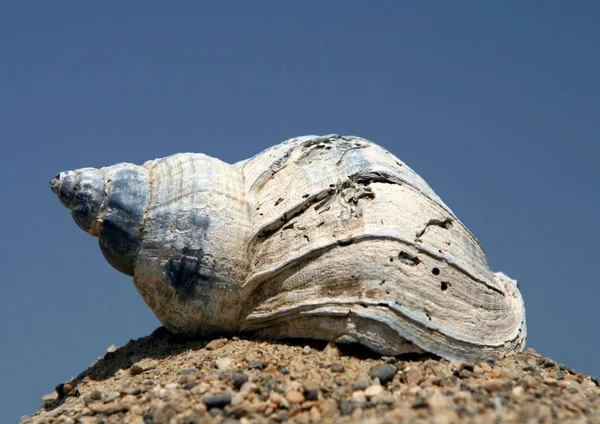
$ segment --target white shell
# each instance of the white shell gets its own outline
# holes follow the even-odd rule
[[[202,154],[185,153],[147,162],[142,166],[123,164],[97,170],[90,168],[62,173],[50,184],[82,228],[100,238],[100,246],[108,261],[119,270],[134,276],[135,286],[168,330],[190,336],[208,336],[218,333],[250,333],[268,338],[307,337],[346,342],[358,342],[386,355],[425,350],[450,359],[488,359],[523,348],[526,334],[524,305],[515,281],[500,273],[491,273],[480,244],[420,176],[389,152],[362,138],[331,135],[293,138],[233,166]]]

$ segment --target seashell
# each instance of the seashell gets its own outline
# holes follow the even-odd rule
[[[418,174],[389,152],[364,138],[329,135],[292,138],[244,161],[231,165],[203,154],[185,153],[145,162],[142,166],[123,163],[100,169],[86,168],[59,173],[50,186],[81,228],[98,239],[104,258],[116,269],[132,277],[137,290],[165,327],[175,333],[193,337],[207,337],[225,333],[242,333],[268,338],[302,337],[361,343],[380,353],[390,355],[425,350],[449,359],[483,360],[523,349],[526,335],[524,304],[515,280],[489,269],[482,246]]]

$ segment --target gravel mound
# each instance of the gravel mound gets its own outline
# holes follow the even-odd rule
[[[597,379],[583,375],[548,358],[543,357],[531,349],[493,361],[478,363],[450,361],[429,355],[382,357],[360,346],[297,340],[286,342],[269,342],[237,338],[196,341],[183,340],[160,328],[149,336],[131,342],[120,348],[112,347],[89,368],[71,381],[57,386],[55,391],[42,397],[43,405],[34,415],[21,417],[20,423],[55,423],[108,424],[113,423],[166,424],[218,423],[227,424],[296,422],[301,423],[501,423],[505,422],[526,423],[600,423],[600,384]]]

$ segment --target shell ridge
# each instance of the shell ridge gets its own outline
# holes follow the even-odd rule
[[[482,284],[503,296],[506,294],[500,289],[492,285],[483,278],[475,275],[462,264],[456,260],[438,252],[420,243],[405,238],[401,236],[385,233],[375,234],[372,232],[369,234],[358,234],[343,238],[337,239],[331,242],[312,248],[301,255],[289,259],[268,269],[249,275],[242,287],[253,287],[270,278],[282,272],[297,263],[314,256],[341,245],[368,240],[385,240],[398,241],[404,244],[412,246],[422,252],[436,259],[441,260]]]
[[[278,321],[289,320],[301,316],[314,314],[325,316],[336,315],[340,317],[354,315],[386,325],[394,330],[401,337],[415,344],[425,350],[447,357],[447,352],[437,345],[430,342],[425,338],[417,336],[417,332],[413,330],[408,330],[404,325],[400,325],[394,320],[384,316],[374,315],[372,311],[354,309],[356,303],[331,302],[332,306],[337,307],[337,310],[331,309],[325,309],[323,304],[308,304],[287,308],[282,308],[281,315],[265,320],[263,316],[254,317],[240,327],[240,331],[259,331],[264,327],[268,327],[271,321],[275,327]],[[391,313],[398,317],[408,326],[421,328],[425,334],[434,333],[443,338],[453,340],[447,345],[467,345],[460,349],[464,353],[455,357],[463,361],[465,358],[472,359],[473,355],[466,353],[470,350],[490,349],[490,348],[508,346],[522,338],[522,326],[516,327],[514,332],[501,342],[495,343],[487,343],[461,339],[450,336],[440,331],[431,331],[432,329],[423,323],[403,313],[395,308],[388,308]],[[373,306],[378,306],[376,302]],[[456,346],[454,350],[459,350]]]

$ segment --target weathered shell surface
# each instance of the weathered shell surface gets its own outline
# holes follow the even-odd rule
[[[173,332],[191,336],[208,336],[218,333],[246,332],[269,338],[307,337],[346,342],[360,342],[385,355],[425,350],[447,358],[481,360],[523,348],[526,334],[524,305],[515,281],[503,274],[490,272],[482,246],[426,183],[413,170],[380,146],[362,138],[331,135],[293,138],[233,166],[202,154],[185,153],[147,162],[143,166],[119,164],[103,169],[86,168],[59,174],[50,184],[80,227],[99,238],[101,250],[111,266],[133,277],[135,286],[162,323]]]

